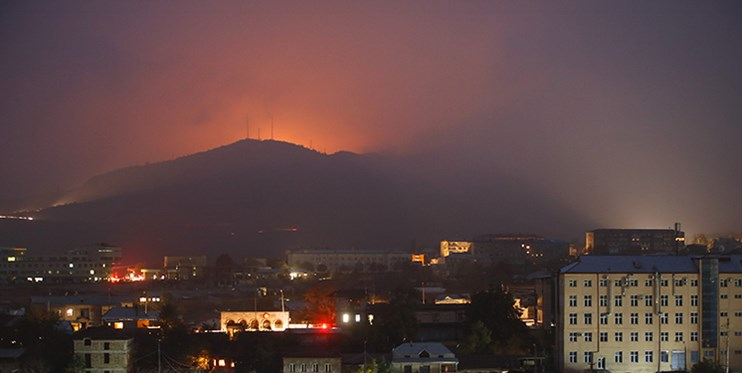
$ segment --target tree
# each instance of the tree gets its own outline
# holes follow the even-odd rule
[[[374,351],[388,351],[405,341],[413,341],[416,337],[418,326],[417,319],[414,312],[417,299],[417,293],[411,289],[399,289],[394,292],[393,296],[388,304],[379,304],[374,306],[373,312],[374,316],[373,325],[368,326],[363,334],[369,348]]]
[[[391,373],[391,363],[382,359],[379,363],[373,358],[370,363],[363,365],[352,371],[352,373]]]
[[[472,296],[472,300],[467,310],[467,322],[469,329],[481,334],[483,330],[471,329],[477,322],[481,322],[486,329],[491,331],[492,345],[495,352],[506,354],[519,354],[528,353],[531,343],[528,329],[520,319],[520,311],[514,306],[515,302],[512,295],[498,288],[476,293]]]
[[[85,371],[85,363],[83,359],[80,355],[75,354],[70,361],[65,370],[65,373],[84,373]]]
[[[23,318],[15,330],[12,339],[17,340],[26,351],[22,359],[23,369],[30,372],[41,372],[64,373],[70,364],[73,357],[73,345],[71,336],[63,333],[59,328],[60,322],[59,316],[55,313],[42,308],[32,308]]]
[[[695,364],[691,369],[691,373],[723,373],[725,370],[719,362],[707,359],[703,359],[703,360]]]
[[[335,288],[329,282],[322,282],[306,291],[304,297],[306,303],[305,310],[308,321],[317,324],[332,324],[335,320],[335,306]]]
[[[475,353],[479,354],[484,353],[491,352],[492,348],[492,332],[482,321],[478,320],[469,326],[468,331],[463,346],[463,351],[470,353]]]
[[[166,333],[171,330],[179,327],[183,325],[180,315],[177,308],[175,304],[170,302],[165,302],[160,311],[159,317],[159,321],[162,328]]]

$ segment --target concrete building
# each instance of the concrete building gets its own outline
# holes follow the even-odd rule
[[[292,269],[308,269],[320,273],[328,273],[349,272],[356,271],[360,272],[381,271],[388,271],[397,269],[402,265],[411,263],[412,259],[412,255],[404,252],[367,250],[346,250],[319,249],[315,250],[293,250],[287,251],[287,260],[288,266]]]
[[[204,276],[207,265],[207,256],[164,256],[164,269],[166,278],[172,280],[187,280],[197,278],[203,278]]]
[[[683,249],[685,241],[684,232],[680,231],[678,226],[678,230],[670,229],[598,229],[586,232],[586,240],[585,253],[592,255],[636,255],[661,253],[670,254]]]
[[[69,250],[64,256],[34,256],[28,255],[25,249],[15,248],[6,248],[0,251],[0,281],[13,282],[18,281],[41,282],[91,282],[106,281],[110,279],[114,265],[121,261],[121,248],[102,244]]]
[[[540,264],[553,259],[569,256],[569,243],[556,240],[550,240],[536,235],[526,234],[489,234],[476,237],[473,241],[441,241],[440,254],[450,268],[462,262],[477,262],[483,265],[487,265],[499,263],[518,265],[523,265],[527,263]]]
[[[57,314],[61,320],[69,322],[74,331],[82,330],[91,327],[103,326],[102,315],[114,307],[133,303],[131,299],[126,297],[113,297],[98,295],[81,296],[70,295],[68,296],[32,296],[30,304],[32,308],[47,310]]]
[[[283,373],[341,373],[342,369],[342,362],[340,354],[331,349],[327,350],[311,349],[304,348],[289,352],[283,357]]]
[[[411,343],[403,343],[392,350],[391,372],[396,373],[434,373],[457,372],[458,360],[452,351],[450,350],[441,343]]]
[[[96,328],[90,328],[77,333],[73,336],[74,348],[74,352],[83,359],[85,369],[85,373],[129,373],[132,369],[132,365],[133,339],[117,330],[105,327],[98,327]]]
[[[732,371],[742,370],[742,256],[658,256],[583,256],[576,262],[561,269],[558,282],[559,306],[557,328],[558,366],[562,372],[582,372],[588,369],[603,369],[615,372],[653,372],[689,369],[703,358],[715,360]]]

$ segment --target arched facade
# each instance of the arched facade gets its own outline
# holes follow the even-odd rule
[[[263,331],[275,331],[279,332],[285,330],[289,323],[289,312],[275,311],[231,311],[229,312],[221,312],[221,330],[228,333],[231,336],[240,332]]]

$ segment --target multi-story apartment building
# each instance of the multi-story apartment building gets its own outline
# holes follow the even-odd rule
[[[361,272],[368,271],[382,271],[393,270],[404,264],[411,263],[413,255],[403,252],[368,250],[344,250],[319,249],[315,250],[295,250],[287,251],[287,260],[289,268],[302,268],[310,265],[316,272],[346,272],[357,271]]]
[[[715,360],[734,371],[742,370],[742,256],[682,256],[658,255],[654,256],[583,256],[576,262],[561,269],[558,284],[559,299],[557,328],[558,364],[563,372],[580,372],[590,369],[605,369],[611,371],[652,372],[688,369],[702,359]]]
[[[529,263],[540,263],[557,258],[567,257],[569,253],[569,243],[556,240],[550,240],[536,235],[526,234],[489,234],[476,237],[473,241],[441,241],[440,248],[440,255],[447,263],[455,266],[456,262],[465,261],[477,261],[484,264],[503,263],[518,265]]]
[[[671,254],[683,249],[685,241],[684,232],[680,231],[678,224],[677,229],[598,229],[586,232],[586,243],[585,252],[592,255],[632,255],[653,254],[660,253]]]
[[[4,249],[0,251],[0,281],[63,282],[86,282],[107,281],[111,276],[112,270],[115,264],[121,261],[121,248],[102,244],[74,249],[67,251],[66,255],[54,256],[32,256],[27,254],[25,249],[13,248]]]

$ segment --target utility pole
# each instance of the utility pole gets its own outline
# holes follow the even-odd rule
[[[157,342],[158,352],[158,373],[161,373],[161,349],[160,345],[161,343],[161,339],[158,338],[158,344]]]

